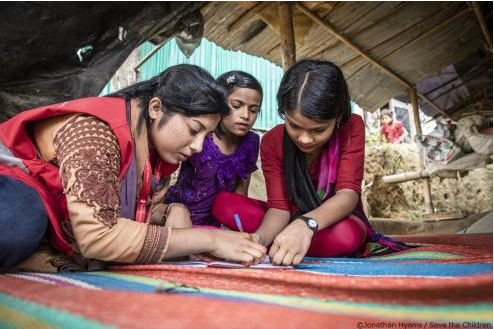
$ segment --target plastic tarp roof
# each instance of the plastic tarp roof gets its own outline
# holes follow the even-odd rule
[[[0,14],[0,122],[25,109],[82,97],[97,96],[111,77],[133,50],[145,40],[164,40],[179,33],[182,28],[181,19],[198,11],[203,2],[3,2]]]

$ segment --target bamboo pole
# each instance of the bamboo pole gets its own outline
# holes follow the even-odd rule
[[[417,96],[430,105],[438,112],[444,117],[451,120],[451,119],[450,115],[443,110],[427,97],[420,93],[417,93]]]
[[[418,28],[419,26],[423,26],[427,21],[435,17],[443,11],[443,9],[441,9],[437,11],[426,17],[422,19],[418,22],[412,25],[396,34],[391,36],[388,38],[382,41],[378,44],[369,49],[368,52],[374,52],[390,42],[395,40],[399,38],[403,35],[413,30]],[[360,58],[360,56],[356,56],[339,66],[342,68],[342,69],[353,63]],[[323,52],[326,51],[325,49]]]
[[[472,1],[471,3],[475,14],[480,26],[482,33],[487,44],[487,49],[491,54],[493,53],[493,49],[492,38],[487,27],[484,19],[482,13],[480,6],[478,1]]]
[[[472,68],[471,68],[467,71],[462,73],[457,71],[457,76],[444,82],[441,84],[426,92],[424,95],[428,95],[442,88],[451,83],[456,82],[456,80],[465,79],[469,79],[469,80],[477,76],[481,70],[486,69],[484,66],[485,62],[485,61],[480,61]]]
[[[421,34],[410,40],[401,46],[391,51],[378,59],[382,60],[387,58],[393,54],[410,46],[422,40],[435,32],[446,25],[453,22],[457,23],[459,18],[470,11],[466,9],[457,13],[456,15],[452,16],[429,29],[425,32]]]
[[[352,33],[355,37],[377,25],[380,24],[380,21],[385,21],[389,16],[396,15],[395,10],[397,10],[406,4],[408,2],[400,2],[394,9],[390,11],[385,15],[380,18],[380,20],[376,20],[368,25],[359,26],[360,29]],[[376,8],[380,6],[380,2],[375,1],[374,4],[375,7],[366,9],[368,11],[358,18],[361,22],[366,21],[366,15],[370,14]],[[332,44],[319,51],[314,55],[310,56],[316,58],[321,57],[324,52],[331,49],[336,45],[333,42]],[[331,15],[332,11],[336,5],[334,5],[325,15],[321,17],[324,20]],[[343,30],[349,29],[354,22],[349,22],[348,24],[342,25],[340,29]],[[341,69],[342,67],[340,64],[339,66]],[[358,55],[357,58],[361,58]]]
[[[386,184],[391,184],[398,183],[430,177],[430,173],[426,170],[422,169],[422,170],[413,171],[384,176],[382,177],[382,181]],[[445,172],[441,173],[440,177],[445,178],[457,178],[457,171],[451,171],[449,172]]]
[[[364,52],[356,45],[351,41],[342,35],[334,28],[326,22],[321,19],[318,15],[313,12],[303,4],[300,2],[296,2],[296,8],[303,12],[305,14],[328,31],[347,46],[352,49],[363,57],[368,61],[379,68],[385,73],[390,76],[403,85],[408,88],[410,87],[410,84],[398,75],[372,58]]]
[[[454,85],[456,84],[451,84],[448,88],[437,95],[432,99],[432,101],[436,100],[447,94],[452,92],[462,87],[468,85],[466,84],[476,79],[478,77],[473,76],[472,77],[465,79],[459,80],[462,82],[461,83]],[[485,82],[482,81],[480,84],[485,85]]]
[[[455,81],[460,79],[460,75],[457,75],[457,76],[444,82],[439,85],[438,85],[432,89],[427,91],[424,95],[428,95],[433,93],[438,90],[446,86],[451,83],[455,82]]]
[[[138,69],[145,63],[160,49],[161,49],[168,39],[166,41],[159,44],[152,49],[134,68],[134,72],[138,72]]]
[[[292,4],[288,2],[278,2],[278,11],[280,23],[280,34],[282,49],[281,47],[282,55],[282,62],[284,71],[286,71],[291,65],[295,63],[296,59],[296,50],[294,32],[293,21]]]
[[[469,12],[470,10],[466,9],[443,21],[429,29],[425,32],[413,38],[404,44],[399,47],[394,49],[389,52],[378,58],[378,60],[383,60],[397,52],[416,43],[421,40],[428,36],[442,27],[451,22],[456,21],[460,17]],[[357,71],[352,74],[352,76],[364,69],[366,65],[360,67]]]
[[[415,131],[416,135],[421,135],[422,133],[421,125],[417,100],[417,94],[416,89],[414,86],[409,90],[410,94],[410,97],[413,113],[414,122],[415,126]],[[425,213],[427,214],[434,213],[433,208],[431,194],[430,183],[429,178],[423,178],[422,181],[423,185],[424,199]],[[420,166],[423,171],[425,169],[423,156],[421,152],[419,154],[420,162]]]
[[[387,184],[396,183],[407,182],[405,181],[415,180],[426,177],[430,177],[426,170],[417,170],[419,171],[408,172],[391,175],[383,176],[382,178],[383,182]]]
[[[412,84],[404,79],[387,67],[377,61],[367,54],[351,41],[342,35],[334,28],[329,24],[323,20],[315,13],[308,8],[300,2],[296,2],[295,7],[301,11],[332,34],[338,39],[356,52],[363,57],[372,64],[382,70],[383,72],[391,77],[404,86],[408,89],[414,88]],[[421,94],[418,94],[419,97],[429,104],[438,112],[446,118],[451,119],[449,115],[443,110],[438,106],[431,101],[425,96]]]

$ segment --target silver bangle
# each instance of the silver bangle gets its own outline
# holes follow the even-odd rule
[[[180,203],[172,203],[167,205],[167,210],[166,208],[164,219],[166,223],[166,219],[167,219],[173,205],[174,206],[179,206],[183,208],[187,213],[190,219],[190,212],[186,207],[186,206]]]

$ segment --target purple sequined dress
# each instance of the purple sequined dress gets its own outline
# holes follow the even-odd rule
[[[211,217],[211,213],[213,202],[217,194],[221,192],[233,192],[239,180],[245,178],[257,169],[257,161],[259,149],[259,136],[253,132],[249,132],[243,139],[233,154],[229,155],[224,155],[216,144],[214,144],[213,136],[209,135],[206,139],[203,146],[203,151],[190,157],[188,160],[182,163],[178,179],[176,184],[170,187],[165,197],[165,203],[175,202],[182,203],[188,208],[191,213],[191,218],[194,225],[212,225],[219,226],[219,223]]]

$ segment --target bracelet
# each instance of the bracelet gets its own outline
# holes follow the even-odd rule
[[[163,250],[160,257],[160,261],[163,260],[168,250],[171,238],[172,233],[172,229],[171,227],[167,227],[167,240],[166,242]]]
[[[179,206],[183,208],[187,213],[190,219],[190,212],[183,204],[179,203],[172,203],[168,205],[167,206],[164,217],[164,223],[165,223],[168,216],[171,210],[171,207],[174,206]]]

